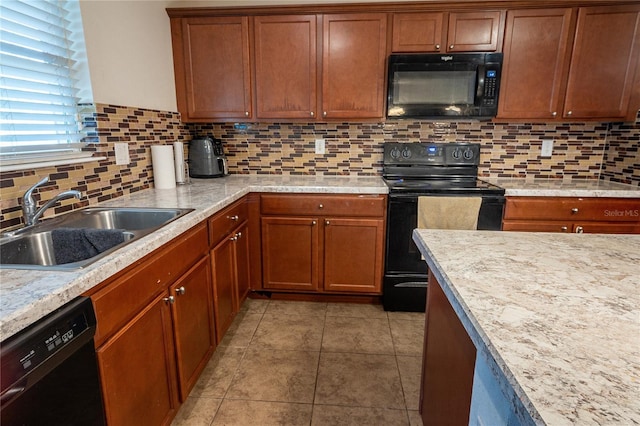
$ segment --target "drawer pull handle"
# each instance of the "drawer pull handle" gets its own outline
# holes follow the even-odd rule
[[[230,216],[229,219],[233,221],[237,221],[239,220],[239,216],[237,215],[232,215],[234,216]]]
[[[175,299],[174,296],[164,297],[163,300],[164,302],[169,304],[173,304],[175,303]]]
[[[186,290],[184,286],[182,286],[180,287],[175,290],[178,295],[184,295],[186,291]]]
[[[582,234],[584,231],[582,226],[577,226],[575,230],[575,233]]]
[[[579,209],[577,208],[572,208],[571,210],[572,214],[574,214],[578,213]]]
[[[562,226],[561,229],[562,232],[566,232],[568,231],[568,227],[566,226]]]

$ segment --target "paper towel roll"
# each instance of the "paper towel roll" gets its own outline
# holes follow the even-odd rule
[[[181,184],[185,182],[184,152],[183,143],[181,142],[174,142],[173,144],[175,165],[175,179],[176,183]]]
[[[173,156],[174,151],[173,147],[169,145],[156,145],[151,147],[152,161],[155,189],[168,189],[176,187],[174,155]]]

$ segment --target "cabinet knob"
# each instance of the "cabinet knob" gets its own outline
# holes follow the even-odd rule
[[[574,214],[578,213],[579,209],[577,208],[572,208],[571,210],[572,214]]]
[[[566,232],[568,231],[568,227],[566,226],[562,226],[561,229],[562,232]]]
[[[450,46],[449,44],[449,49],[454,49],[454,45],[452,43]]]
[[[326,220],[325,223],[325,225],[330,225],[330,221],[328,220]]]
[[[435,47],[436,50],[440,50],[440,46],[441,48],[440,44],[436,44]]]
[[[184,295],[186,291],[186,290],[184,286],[182,286],[180,287],[175,290],[178,295]]]
[[[174,296],[164,297],[163,300],[164,302],[169,304],[173,304],[175,303],[175,299]]]
[[[239,232],[234,235],[238,238],[237,239],[241,238],[242,234],[242,232]]]
[[[233,221],[235,221],[239,220],[239,216],[237,215],[232,215],[234,216],[230,216],[229,219]]]
[[[238,237],[237,238],[237,234],[229,238],[230,241],[237,241]]]
[[[580,234],[584,232],[583,227],[581,226],[577,226],[575,229],[575,233],[579,233]]]
[[[551,115],[554,117],[558,116],[557,115],[557,113],[555,110],[554,113],[553,111]]]
[[[248,117],[250,113],[248,112],[250,111],[246,111],[245,113],[245,117],[246,115]]]
[[[323,207],[323,204],[319,204],[318,208],[319,206],[319,209],[323,209],[324,205]]]
[[[327,117],[325,116],[327,116],[327,112],[325,110],[323,113],[323,116]]]
[[[569,116],[573,115],[572,114],[572,111],[568,111],[567,114]]]
[[[311,223],[312,226],[315,226],[317,223],[316,219],[315,221],[314,219]]]
[[[312,117],[314,116],[314,112],[312,110],[310,113],[311,118]]]

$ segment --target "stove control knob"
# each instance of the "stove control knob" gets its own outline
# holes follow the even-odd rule
[[[467,160],[471,160],[474,156],[474,154],[472,150],[468,148],[464,151],[463,156],[463,158]]]
[[[461,155],[461,153],[459,149],[457,148],[455,148],[452,152],[451,154],[454,160],[455,159],[460,159]]]
[[[400,150],[397,148],[393,148],[390,152],[390,154],[391,158],[396,159],[398,159],[400,156]]]
[[[405,148],[402,152],[402,157],[406,159],[407,159],[411,158],[412,154],[412,152],[407,148]]]

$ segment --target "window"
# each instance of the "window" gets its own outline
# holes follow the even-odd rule
[[[83,114],[94,112],[92,101],[80,11],[78,1],[46,0],[3,0],[0,4],[0,165],[57,160],[91,155],[80,150],[85,145],[83,130]]]

